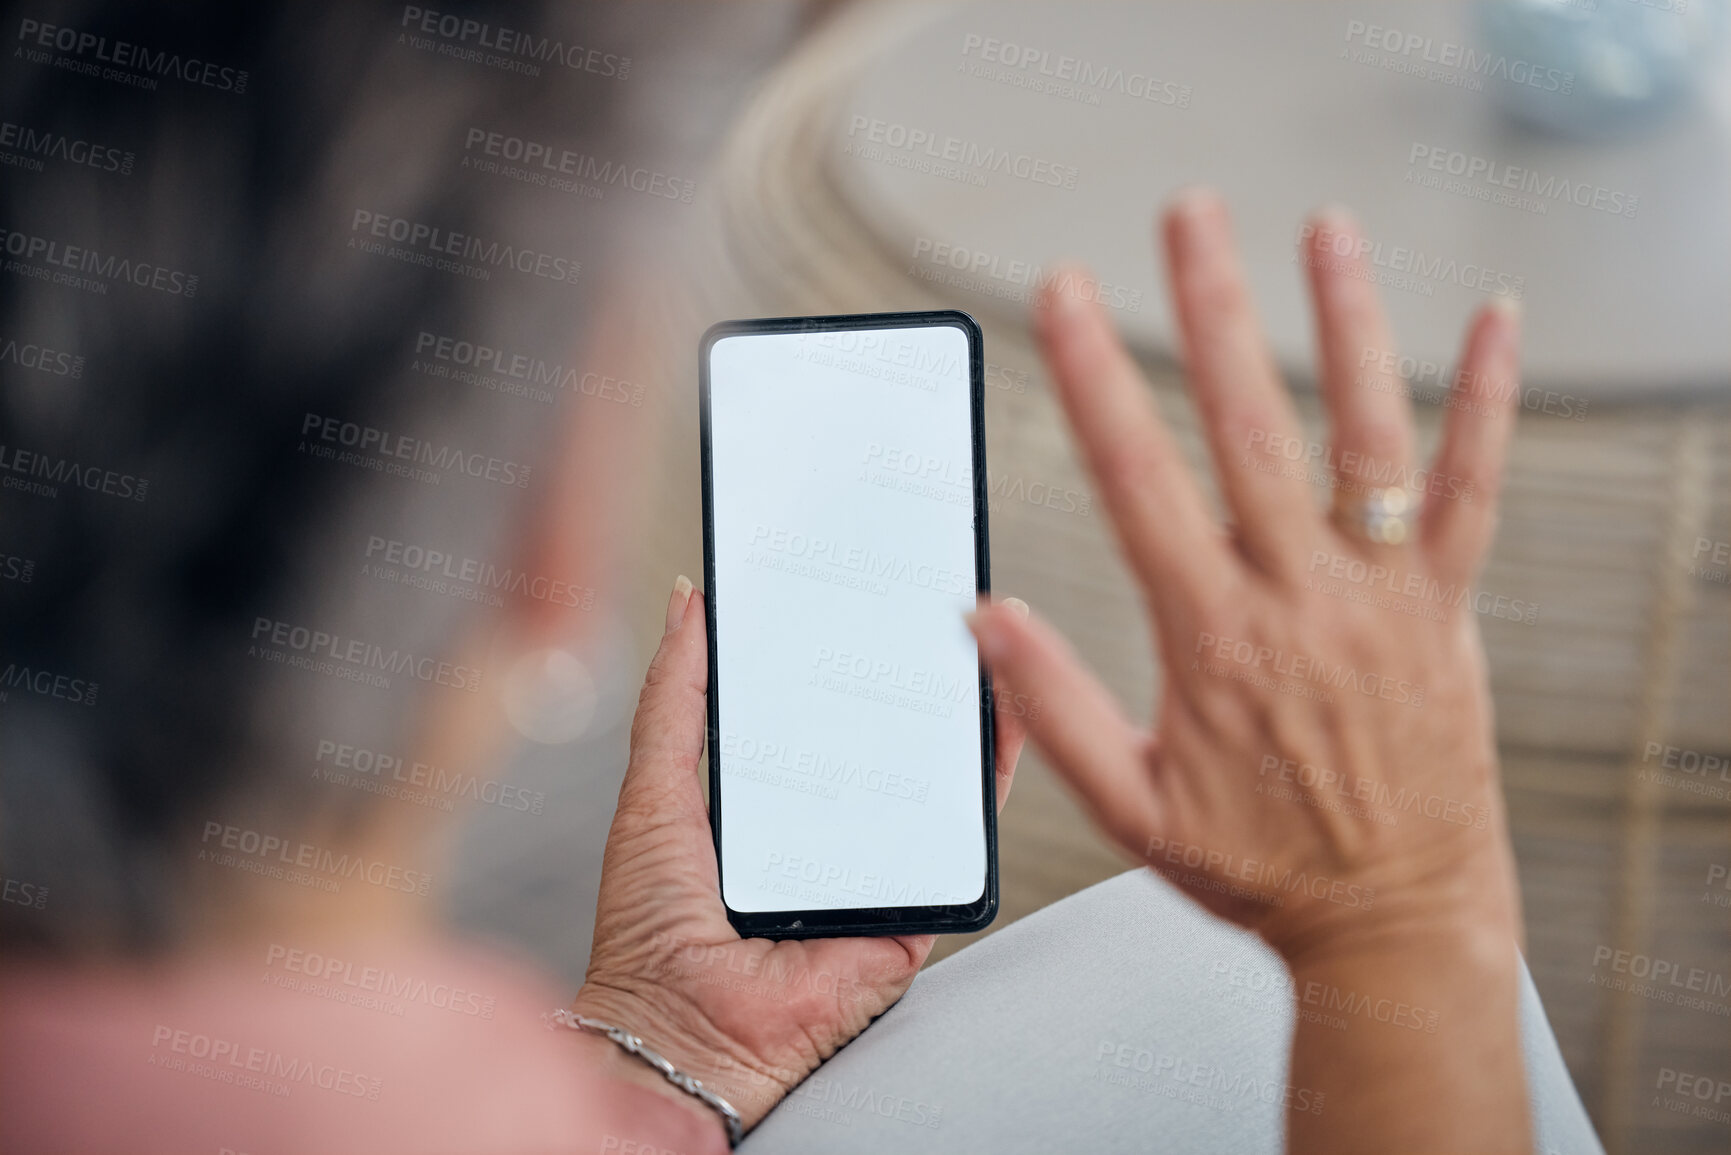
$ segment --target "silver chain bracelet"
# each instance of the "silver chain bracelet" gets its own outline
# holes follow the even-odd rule
[[[549,1027],[560,1025],[571,1029],[605,1036],[627,1053],[640,1059],[661,1073],[669,1082],[697,1098],[719,1114],[725,1125],[730,1148],[736,1148],[743,1137],[743,1125],[740,1115],[727,1100],[704,1087],[700,1081],[675,1067],[670,1061],[645,1045],[644,1040],[619,1027],[579,1015],[564,1008],[542,1015]]]

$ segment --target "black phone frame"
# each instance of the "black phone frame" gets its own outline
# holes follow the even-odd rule
[[[989,597],[988,480],[985,454],[983,334],[975,318],[960,309],[800,317],[775,317],[721,321],[709,327],[701,338],[699,352],[700,442],[706,622],[708,655],[707,748],[709,755],[709,814],[717,866],[718,890],[731,925],[743,936],[771,939],[971,932],[986,928],[995,918],[999,904],[994,703],[990,674],[982,660],[979,671],[982,792],[987,873],[981,897],[971,903],[906,907],[855,907],[801,911],[739,912],[727,906],[721,879],[722,810],[719,759],[719,697],[716,624],[725,596],[716,587],[712,474],[710,354],[715,342],[730,336],[772,333],[804,333],[939,326],[961,327],[968,340],[976,584],[979,597]]]

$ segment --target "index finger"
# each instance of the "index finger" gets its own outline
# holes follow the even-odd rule
[[[996,759],[995,768],[996,804],[999,813],[1003,810],[1012,786],[1015,772],[1027,735],[1026,715],[1029,709],[1029,703],[1001,686],[993,685],[993,712],[996,731]],[[1024,621],[1028,618],[1030,611],[1028,604],[1020,598],[1008,597],[1000,603]]]
[[[1194,607],[1229,587],[1238,568],[1171,434],[1155,410],[1149,388],[1097,301],[1083,299],[1078,290],[1090,282],[1085,271],[1073,266],[1061,270],[1039,297],[1035,321],[1042,353],[1090,473],[1101,490],[1117,536],[1158,617],[1170,621],[1184,603]]]

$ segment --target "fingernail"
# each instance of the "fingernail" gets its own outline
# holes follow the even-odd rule
[[[1083,302],[1080,296],[1073,288],[1067,286],[1054,289],[1048,298],[1050,312],[1054,315],[1067,320],[1080,316],[1083,311]]]
[[[1491,299],[1486,308],[1486,313],[1495,318],[1490,330],[1491,344],[1502,343],[1509,357],[1518,358],[1522,327],[1522,302],[1518,299],[1506,296],[1498,296]]]
[[[1000,603],[1017,615],[1020,619],[1025,621],[1029,618],[1030,608],[1028,604],[1020,598],[1008,597]]]
[[[1209,210],[1219,199],[1218,192],[1208,185],[1190,185],[1182,187],[1173,194],[1167,203],[1167,213],[1188,220],[1193,220]]]
[[[1319,233],[1325,231],[1356,237],[1358,230],[1356,218],[1350,209],[1338,204],[1327,204],[1316,209],[1311,218]]]
[[[1061,266],[1043,296],[1045,310],[1058,317],[1070,319],[1081,315],[1085,309],[1084,291],[1091,283],[1092,278],[1085,269],[1075,266]]]
[[[1489,307],[1494,310],[1510,324],[1518,325],[1524,314],[1524,307],[1521,299],[1510,296],[1497,296],[1490,298]]]
[[[1005,641],[987,611],[973,611],[964,615],[965,621],[976,638],[981,656],[989,665],[1002,657],[1006,648]]]
[[[683,621],[694,587],[690,579],[681,573],[676,579],[666,613],[665,632],[670,633],[677,629]]]
[[[1185,187],[1174,194],[1167,204],[1165,212],[1167,218],[1176,228],[1181,237],[1193,242],[1206,234],[1208,218],[1219,206],[1219,195],[1213,188],[1198,185]]]

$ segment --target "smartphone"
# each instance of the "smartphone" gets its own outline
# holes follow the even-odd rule
[[[959,310],[729,321],[710,327],[700,346],[701,463],[709,660],[708,719],[710,814],[727,917],[742,935],[773,938],[973,931],[990,925],[998,904],[992,692],[964,616],[989,589],[982,337],[976,321]]]

